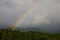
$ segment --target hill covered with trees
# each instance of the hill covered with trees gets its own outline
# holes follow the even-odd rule
[[[48,33],[38,32],[34,32],[30,31],[28,32],[24,32],[17,30],[0,30],[0,40],[60,40],[60,34],[55,33],[51,34],[53,33]]]

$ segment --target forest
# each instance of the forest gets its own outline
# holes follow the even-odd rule
[[[60,34],[56,33],[50,33],[38,32],[29,31],[27,32],[23,32],[19,30],[0,30],[0,40],[60,40]]]

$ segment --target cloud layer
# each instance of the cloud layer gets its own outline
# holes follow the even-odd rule
[[[16,20],[18,20],[18,17],[24,14],[23,12],[27,10],[29,7],[34,5],[34,8],[33,6],[31,13],[30,11],[30,16],[27,16],[30,18],[26,19],[26,24],[21,28],[37,28],[42,29],[48,31],[46,30],[50,31],[54,31],[55,33],[55,31],[59,32],[60,28],[60,24],[59,26],[60,22],[60,2],[59,4],[60,1],[58,0],[0,0],[0,25],[4,25],[4,26],[8,25],[12,25],[15,21]],[[23,21],[23,23],[24,23],[24,22]],[[19,26],[20,26],[20,25],[19,24]],[[4,27],[3,26],[3,28],[4,28]]]

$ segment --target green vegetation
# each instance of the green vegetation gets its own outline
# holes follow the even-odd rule
[[[49,33],[37,32],[30,32],[32,31],[28,32],[22,32],[18,30],[17,31],[15,30],[0,30],[0,40],[60,40],[60,34],[57,34],[53,33],[55,34]]]

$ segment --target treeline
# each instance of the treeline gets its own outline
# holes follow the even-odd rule
[[[33,31],[26,32],[22,32],[18,30],[0,30],[0,40],[60,40],[60,34],[57,34],[53,33],[55,34],[49,33],[37,32],[31,32]]]

